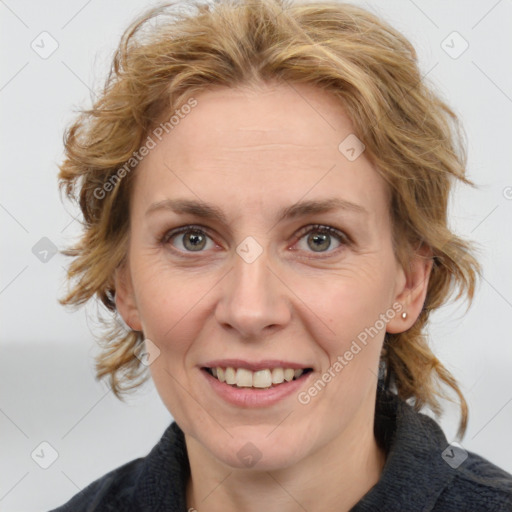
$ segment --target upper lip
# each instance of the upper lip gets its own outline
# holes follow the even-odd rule
[[[202,367],[213,368],[219,367],[224,368],[230,367],[237,368],[244,368],[252,371],[256,371],[265,369],[282,368],[301,369],[312,368],[312,366],[299,363],[281,360],[273,360],[249,361],[241,359],[221,359],[209,361],[203,364]]]

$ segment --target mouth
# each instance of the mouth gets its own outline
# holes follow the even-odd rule
[[[228,385],[234,388],[242,388],[265,389],[274,388],[286,383],[297,380],[311,372],[313,368],[303,368],[299,369],[287,368],[270,368],[253,371],[246,368],[223,367],[218,366],[214,367],[202,367],[201,369],[220,382]]]

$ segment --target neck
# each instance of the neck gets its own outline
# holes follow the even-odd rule
[[[369,402],[369,407],[362,407],[353,422],[345,428],[343,432],[298,464],[278,470],[266,471],[233,468],[207,456],[202,445],[185,435],[191,470],[191,475],[186,492],[188,510],[216,512],[233,512],[243,510],[249,512],[278,509],[283,512],[295,512],[302,508],[311,512],[330,510],[349,511],[379,480],[385,461],[385,454],[378,446],[373,434],[374,402]]]

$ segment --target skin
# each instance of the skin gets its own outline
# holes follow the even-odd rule
[[[198,104],[150,153],[137,168],[130,213],[130,240],[127,262],[116,274],[116,304],[126,323],[157,345],[161,353],[149,367],[160,397],[185,434],[192,475],[187,487],[187,506],[202,511],[300,511],[349,510],[379,479],[386,458],[374,440],[373,427],[379,357],[385,332],[403,332],[415,322],[424,303],[432,260],[420,254],[411,259],[407,275],[396,260],[392,246],[388,188],[364,153],[351,163],[337,147],[355,129],[335,97],[310,85],[261,84],[233,89],[217,87],[195,95]],[[267,408],[243,408],[226,403],[211,388],[199,369],[207,361],[220,358],[277,359],[298,362],[313,368],[306,390],[350,348],[351,341],[399,302],[408,315],[405,320],[397,313],[307,405],[300,403],[296,393]],[[364,208],[366,213],[338,210],[278,222],[277,211],[303,200],[332,198],[342,198]],[[145,215],[152,204],[172,198],[199,199],[222,208],[229,224],[162,209]],[[161,235],[190,224],[203,226],[206,240],[197,252],[184,233],[160,241]],[[305,232],[313,223],[334,227],[349,237],[349,244],[328,235],[325,245],[310,239],[321,232]],[[253,237],[264,252],[249,264],[235,250],[247,236]],[[248,468],[236,453],[250,441],[262,456],[254,466]]]

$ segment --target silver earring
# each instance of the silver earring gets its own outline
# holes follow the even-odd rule
[[[404,319],[404,321],[407,317],[407,313],[405,312],[404,311],[401,315],[402,319]]]

